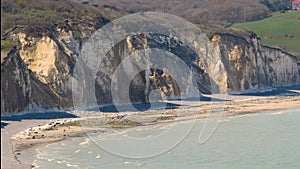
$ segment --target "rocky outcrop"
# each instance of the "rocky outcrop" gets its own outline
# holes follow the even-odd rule
[[[16,48],[12,48],[8,54],[4,61],[1,65],[1,114],[6,114],[10,112],[21,112],[38,111],[52,109],[57,109],[62,107],[59,104],[59,98],[45,83],[41,82],[27,66],[21,58],[19,54],[17,53]]]
[[[249,90],[258,90],[276,86],[300,84],[300,67],[295,56],[287,53],[279,49],[267,47],[262,45],[259,38],[254,34],[250,33],[246,37],[228,33],[214,34],[209,45],[204,50],[205,56],[198,56],[187,46],[183,43],[175,40],[168,36],[148,33],[134,35],[125,39],[114,46],[110,53],[106,54],[105,67],[99,68],[95,80],[97,104],[112,104],[111,87],[111,80],[106,72],[114,72],[124,57],[137,51],[149,48],[157,48],[168,51],[180,57],[192,70],[198,89],[201,93],[220,92],[241,92]],[[18,45],[8,53],[1,65],[1,113],[32,111],[43,109],[68,108],[73,107],[73,102],[70,81],[76,63],[83,44],[101,24],[79,26],[83,24],[72,23],[68,21],[62,25],[55,25],[50,29],[39,34],[32,34],[22,27],[14,29],[6,35],[6,39],[13,41]],[[151,91],[155,90],[161,98],[180,97],[181,92],[176,81],[167,70],[159,69],[149,69],[140,72],[135,76],[130,84],[129,90],[131,102],[146,102],[152,99]],[[133,67],[146,67],[145,62],[141,56],[133,58]],[[181,80],[188,81],[188,75]]]
[[[224,75],[224,79],[227,79],[227,83],[223,80],[216,80],[217,86],[221,86],[222,92],[232,91],[239,92],[250,90],[257,90],[272,87],[297,84],[300,84],[300,76],[299,72],[300,68],[297,64],[297,58],[294,56],[280,49],[263,46],[259,38],[251,32],[248,37],[238,36],[231,34],[218,34],[214,35],[213,40],[215,44],[215,54],[218,55],[225,69]],[[209,74],[214,73],[211,70]]]
[[[114,46],[111,51],[104,58],[100,58],[104,64],[100,65],[97,71],[96,82],[96,88],[97,104],[107,104],[113,101],[124,104],[128,103],[126,96],[129,95],[131,102],[148,102],[151,100],[166,99],[180,97],[187,97],[191,91],[186,87],[190,86],[190,75],[180,69],[174,70],[167,70],[167,67],[162,66],[158,63],[176,62],[172,56],[167,54],[171,53],[179,57],[180,60],[191,70],[195,80],[195,87],[202,93],[211,93],[211,81],[209,76],[203,69],[198,66],[197,61],[199,58],[195,52],[182,42],[174,40],[173,38],[163,35],[149,33],[147,34],[139,34],[128,37]],[[121,98],[112,98],[111,91],[113,86],[111,86],[113,74],[120,71],[122,72],[117,82],[116,83],[125,85],[117,85],[118,91],[118,95],[125,97]],[[130,61],[126,66],[119,66],[127,56],[131,56]],[[131,75],[135,70],[142,70],[136,72],[137,74],[132,78]],[[126,79],[132,79],[129,85],[126,85]],[[172,77],[171,72],[178,77]],[[126,91],[129,87],[129,93]],[[154,48],[157,50],[149,50]],[[161,52],[159,51],[169,51],[167,52]],[[169,61],[171,57],[173,60]],[[159,68],[154,68],[158,66]]]
[[[98,23],[81,26],[81,23],[74,23],[70,21],[66,21],[64,24],[54,25],[50,28],[43,28],[27,26],[23,27],[15,27],[13,31],[6,33],[5,38],[16,43],[15,56],[11,58],[19,57],[20,62],[21,60],[27,69],[20,69],[20,71],[30,70],[31,72],[30,81],[34,76],[34,81],[38,81],[37,87],[38,89],[40,84],[44,84],[39,88],[47,87],[49,91],[46,92],[52,95],[50,100],[55,100],[56,104],[51,101],[49,103],[45,102],[43,106],[40,104],[36,106],[45,109],[60,107],[72,107],[72,97],[70,79],[74,65],[79,54],[83,41],[92,35],[92,33],[101,25]],[[2,110],[10,110],[7,112],[14,112],[25,111],[24,107],[19,110],[17,105],[11,105],[6,104],[6,108]],[[31,103],[30,97],[25,98],[21,101],[29,106]],[[8,91],[1,85],[1,92],[10,95]],[[42,92],[39,96],[41,100],[45,100],[44,95]],[[9,64],[11,68],[19,69],[15,64],[13,65]],[[1,98],[1,103],[6,102],[6,97]],[[8,64],[9,59],[0,64]],[[1,77],[5,76],[5,72],[1,72]],[[8,81],[7,78],[3,78],[3,81]],[[4,67],[0,69],[7,70]],[[10,58],[8,54],[6,58]],[[11,100],[8,102],[16,102]],[[32,111],[30,108],[28,111]]]

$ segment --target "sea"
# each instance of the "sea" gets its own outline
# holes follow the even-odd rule
[[[223,117],[218,123],[216,130],[214,130],[208,140],[204,142],[199,142],[199,138],[202,130],[206,123],[206,119],[200,119],[181,122],[174,124],[159,124],[150,126],[136,127],[130,129],[117,131],[120,135],[133,137],[139,139],[144,139],[152,137],[159,137],[175,125],[179,130],[185,126],[192,126],[186,135],[181,135],[182,139],[175,144],[171,137],[168,139],[155,140],[157,141],[155,150],[161,150],[155,155],[147,157],[129,157],[123,154],[110,151],[109,147],[101,145],[96,139],[103,139],[103,135],[113,135],[113,132],[89,134],[88,136],[80,137],[76,137],[26,150],[21,156],[21,160],[31,164],[37,169],[64,169],[68,168],[81,169],[181,169],[267,169],[300,169],[300,109],[289,109],[234,116],[230,117]],[[129,154],[133,152],[136,147],[129,145],[125,142],[120,141],[120,147],[124,146],[128,148]],[[172,129],[173,134],[182,133]],[[167,148],[166,145],[174,145]]]

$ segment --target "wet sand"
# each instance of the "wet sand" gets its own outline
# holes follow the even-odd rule
[[[1,128],[1,168],[6,169],[28,169],[32,167],[27,165],[26,165],[17,159],[17,154],[18,153],[13,150],[13,143],[11,139],[16,133],[20,132],[25,129],[28,128],[44,124],[48,122],[48,120],[25,120],[21,121],[7,121],[8,125],[4,127],[6,128]]]
[[[232,95],[226,96],[226,100],[223,95],[217,95],[214,97],[224,101],[209,102],[211,101],[202,101],[200,105],[198,101],[169,101],[169,103],[176,104],[182,104],[182,107],[178,108],[163,110],[151,110],[141,113],[132,112],[118,113],[87,112],[85,111],[76,111],[68,112],[82,118],[71,118],[47,120],[33,120],[11,121],[4,121],[7,125],[1,128],[1,168],[8,169],[31,168],[31,166],[20,161],[18,157],[23,150],[31,147],[56,141],[80,135],[84,135],[88,127],[82,128],[79,120],[85,120],[89,118],[104,119],[106,123],[106,126],[100,126],[99,130],[103,130],[103,128],[115,127],[119,128],[126,127],[133,127],[137,125],[154,125],[158,123],[168,123],[176,121],[191,120],[197,118],[204,118],[210,116],[210,113],[213,107],[221,107],[222,111],[223,117],[245,114],[284,109],[300,108],[300,95],[294,96],[262,96],[240,95],[236,96]],[[129,123],[137,119],[138,119],[139,123]],[[292,92],[300,93],[299,89]],[[97,130],[97,128],[90,127],[94,130]]]

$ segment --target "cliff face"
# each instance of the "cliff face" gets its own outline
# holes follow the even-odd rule
[[[185,87],[192,86],[191,77],[186,70],[185,72],[183,67],[179,67],[176,69],[167,71],[167,66],[160,63],[172,63],[177,62],[174,57],[179,57],[180,61],[189,68],[191,68],[195,80],[194,81],[195,85],[201,93],[211,93],[211,82],[213,82],[203,68],[200,68],[197,62],[200,57],[187,46],[179,41],[175,41],[172,37],[150,33],[147,34],[139,34],[128,37],[114,46],[111,51],[104,58],[100,58],[104,64],[100,65],[97,71],[96,84],[96,94],[98,104],[104,104],[111,103],[113,99],[111,93],[112,87],[111,85],[114,72],[119,72],[116,83],[122,85],[117,85],[119,98],[114,98],[116,102],[124,104],[128,103],[126,97],[128,94],[130,98],[130,102],[147,102],[151,100],[164,99],[179,97],[184,97],[191,96],[192,89]],[[128,55],[130,59],[125,66],[118,66],[125,60]],[[132,79],[131,83],[126,83],[127,79]],[[137,72],[135,76],[131,77],[133,72]],[[177,67],[175,64],[169,66]],[[129,93],[127,92],[127,88],[129,88]],[[154,90],[159,92],[153,93]],[[167,52],[160,52],[162,51],[169,51]]]
[[[72,97],[70,79],[74,65],[79,54],[81,46],[84,40],[91,36],[92,34],[99,26],[90,24],[86,26],[80,26],[80,23],[72,23],[67,21],[62,25],[53,25],[51,29],[48,29],[36,27],[16,27],[10,32],[6,34],[6,39],[12,41],[16,44],[16,48],[6,55],[5,59],[1,64],[1,74],[2,84],[6,84],[6,85],[1,85],[1,103],[3,105],[0,113],[30,111],[36,111],[48,109],[52,109],[72,107]],[[9,69],[14,69],[20,72],[21,76],[12,73]],[[28,87],[21,87],[16,84],[17,79],[21,79],[19,83]],[[7,89],[8,84],[15,85],[16,90],[13,88]],[[20,97],[19,93],[27,93],[27,95]],[[21,80],[27,77],[27,80]],[[23,66],[17,66],[21,64]]]
[[[49,87],[38,79],[34,74],[26,65],[17,52],[15,48],[10,50],[1,66],[1,113],[5,114],[9,112],[35,111],[60,108],[60,106],[58,102],[59,98]]]
[[[278,86],[291,85],[300,83],[300,76],[299,72],[300,68],[297,64],[297,58],[294,56],[279,49],[268,47],[261,44],[260,40],[255,34],[251,34],[247,38],[230,34],[218,34],[213,36],[213,43],[215,43],[215,54],[219,55],[225,70],[224,75],[228,82],[217,80],[218,85],[222,87],[222,92],[233,91],[241,92],[241,91],[261,89]]]
[[[113,72],[122,61],[122,56],[126,56],[137,50],[143,50],[147,47],[168,50],[182,59],[184,63],[192,68],[193,72],[199,91],[203,93],[218,92],[229,92],[234,91],[239,92],[256,89],[262,89],[274,86],[300,84],[300,67],[297,63],[296,57],[278,49],[262,46],[259,38],[252,34],[247,37],[232,35],[234,34],[214,34],[209,46],[205,48],[206,52],[205,57],[200,57],[194,54],[188,47],[165,36],[152,34],[142,35],[136,35],[123,40],[114,47],[111,53],[107,53],[107,67],[98,70],[96,80],[96,95],[98,104],[107,104],[112,102],[111,89],[111,79],[105,75],[105,72]],[[68,108],[73,106],[71,87],[69,82],[72,77],[73,69],[78,57],[84,42],[98,27],[94,25],[79,26],[79,24],[67,22],[63,25],[55,25],[50,30],[36,34],[29,33],[25,28],[17,28],[7,34],[6,39],[13,41],[17,44],[17,48],[13,48],[7,55],[1,64],[1,113],[19,112],[26,111],[34,111],[40,109]],[[143,71],[136,75],[130,85],[130,100],[133,102],[142,102],[149,101],[149,95],[151,90],[159,90],[161,97],[181,96],[177,82],[170,75],[167,71],[161,70],[150,69],[150,71]],[[141,56],[135,58],[133,67],[145,67],[144,62],[143,63]]]

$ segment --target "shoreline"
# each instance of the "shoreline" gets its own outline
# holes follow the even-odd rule
[[[1,129],[1,147],[2,149],[1,154],[3,157],[5,152],[5,161],[2,157],[1,168],[8,169],[12,168],[16,169],[21,168],[32,168],[33,166],[27,164],[23,161],[20,161],[19,156],[27,149],[48,144],[66,139],[86,135],[86,132],[106,132],[107,129],[121,129],[138,126],[153,125],[161,123],[169,123],[209,117],[211,108],[211,102],[205,102],[200,105],[194,102],[192,103],[186,103],[185,106],[179,109],[151,110],[141,113],[133,112],[111,113],[72,111],[70,113],[80,117],[78,118],[72,118],[45,120],[25,120],[8,122],[8,125]],[[213,102],[214,104],[224,106],[222,118],[240,115],[263,112],[267,111],[282,110],[300,108],[300,95],[296,96],[283,96],[251,97],[229,96],[230,101],[222,102]],[[87,119],[92,121],[101,119],[104,125],[97,128],[94,126],[90,126],[91,123],[84,124],[78,121]],[[138,118],[138,123],[134,123],[132,122]],[[174,101],[175,103],[179,101]]]

